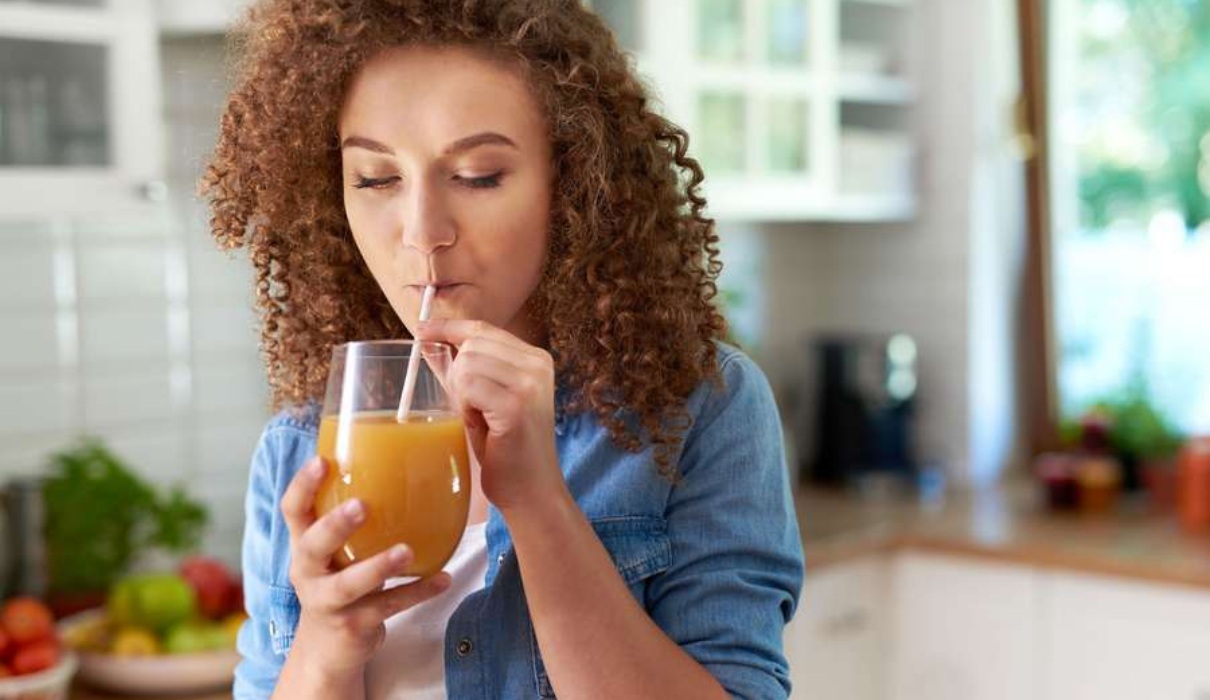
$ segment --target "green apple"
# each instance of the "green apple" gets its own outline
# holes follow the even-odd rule
[[[128,577],[118,582],[111,591],[108,603],[109,614],[117,624],[146,627],[161,633],[172,625],[196,616],[197,608],[196,595],[192,587],[182,578],[174,574],[141,574]]]
[[[191,620],[177,623],[169,628],[164,638],[164,649],[171,654],[199,653],[219,649],[229,648],[229,638],[224,628],[219,624],[197,620]]]

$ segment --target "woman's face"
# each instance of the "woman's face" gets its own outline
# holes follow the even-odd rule
[[[414,330],[425,285],[437,285],[431,317],[486,320],[532,343],[540,343],[542,330],[533,326],[523,308],[538,284],[547,250],[551,181],[551,154],[545,121],[523,78],[517,72],[463,48],[408,48],[389,49],[370,60],[354,78],[339,115],[345,210],[355,241],[373,276],[403,323]]]

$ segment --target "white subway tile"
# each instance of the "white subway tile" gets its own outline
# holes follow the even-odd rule
[[[55,304],[54,269],[54,249],[49,239],[42,244],[19,246],[3,242],[4,253],[0,257],[0,308],[53,308]]]
[[[95,432],[117,456],[134,472],[159,488],[186,484],[190,479],[192,468],[188,458],[187,441],[175,423],[167,422],[157,424],[149,423],[136,427]]]
[[[194,439],[195,461],[199,478],[225,477],[242,485],[247,482],[247,472],[259,438],[268,419],[267,412],[251,412],[223,415],[220,423],[218,418],[199,418],[194,427]]]
[[[145,423],[162,422],[172,416],[176,410],[173,400],[171,381],[168,366],[153,366],[134,371],[127,370],[114,373],[104,373],[99,369],[85,374],[83,378],[84,412],[84,422],[87,429],[94,432],[110,428]]]
[[[195,356],[201,358],[210,355],[236,355],[252,360],[258,359],[260,334],[258,320],[250,305],[224,305],[196,304],[191,308],[192,343]]]
[[[82,360],[85,366],[107,363],[138,362],[153,361],[166,362],[169,355],[167,307],[132,309],[112,309],[94,308],[80,316]]]
[[[195,365],[193,376],[194,408],[200,414],[229,414],[235,412],[244,414],[261,410],[267,397],[267,382],[262,367],[256,362],[231,362],[227,363],[199,363]]]
[[[40,381],[12,380],[0,382],[0,443],[7,442],[7,438],[24,434],[69,433],[75,424],[76,391],[72,382],[51,378]]]
[[[162,238],[179,233],[180,227],[171,210],[166,207],[158,211],[139,211],[136,215],[129,212],[120,212],[112,214],[100,214],[72,219],[72,227],[76,241],[90,244],[95,243],[100,239],[126,239],[130,238],[151,239]]]
[[[59,343],[55,312],[45,311],[40,313],[26,312],[0,311],[0,328],[4,329],[3,340],[0,344],[0,375],[11,372],[38,369],[54,369],[58,364]]]
[[[165,296],[165,247],[160,243],[141,244],[106,243],[102,245],[83,245],[78,248],[77,263],[79,283],[78,289],[83,307],[91,307],[100,302],[115,300],[142,299],[162,300]]]
[[[193,299],[202,302],[220,301],[235,303],[251,304],[254,288],[253,270],[245,251],[223,251],[218,249],[211,240],[202,239],[200,235],[189,242],[187,249],[191,295]]]

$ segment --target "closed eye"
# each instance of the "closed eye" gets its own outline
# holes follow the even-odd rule
[[[393,176],[381,178],[367,178],[359,175],[357,180],[353,186],[359,189],[384,189],[402,178],[398,176]]]
[[[503,176],[503,170],[492,174],[478,177],[467,177],[455,175],[453,179],[469,189],[489,189],[499,187],[501,179]]]

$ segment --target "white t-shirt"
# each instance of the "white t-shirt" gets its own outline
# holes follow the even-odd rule
[[[447,624],[454,611],[466,597],[484,587],[487,565],[485,523],[467,526],[457,550],[444,568],[452,577],[451,587],[440,595],[386,620],[386,638],[382,647],[367,665],[365,679],[368,700],[446,700],[444,664],[444,643]],[[400,579],[390,579],[387,586],[399,584]]]

